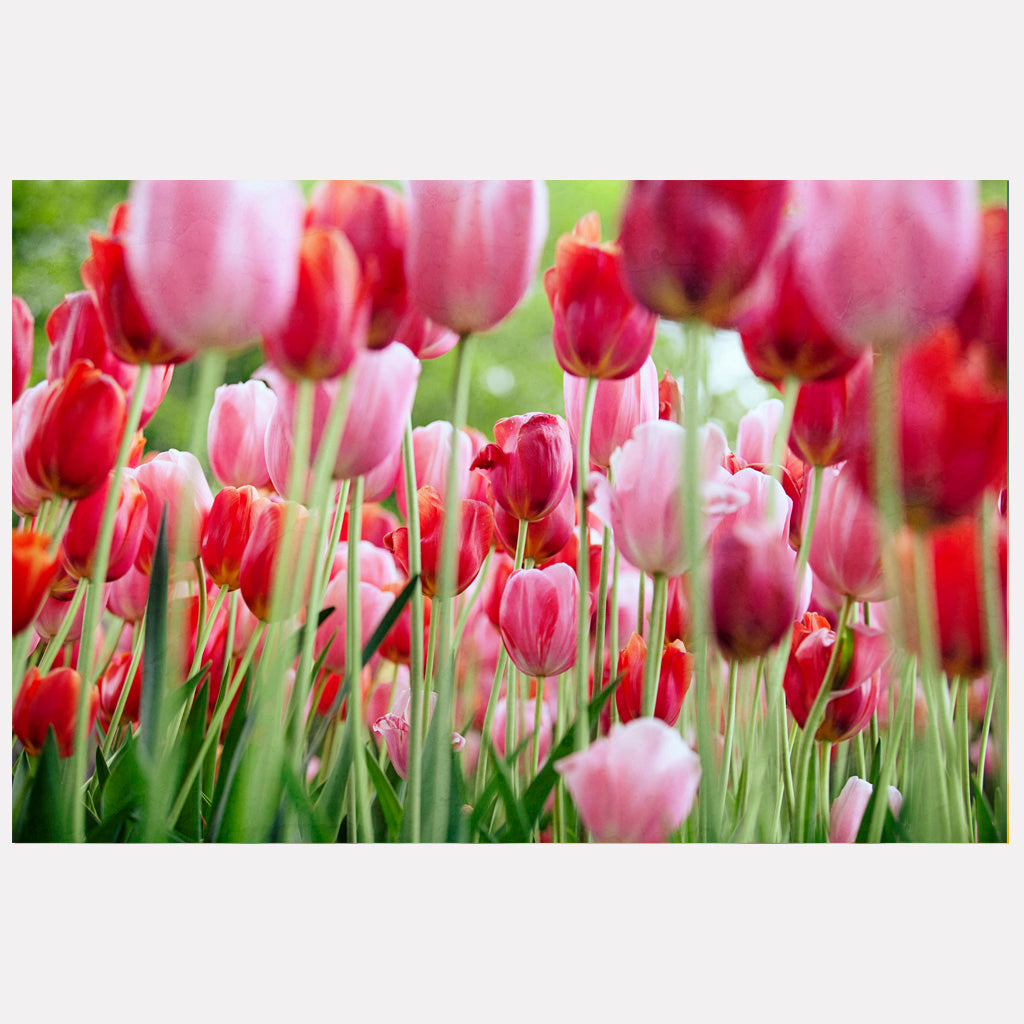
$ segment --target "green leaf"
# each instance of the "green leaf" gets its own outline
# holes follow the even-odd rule
[[[231,722],[221,755],[210,820],[207,830],[207,841],[216,842],[222,826],[235,779],[249,739],[255,727],[255,716],[246,706],[245,694],[251,684],[251,676],[248,672],[241,689],[242,694]]]
[[[65,842],[74,840],[71,823],[61,811],[70,805],[65,801],[65,781],[66,769],[60,760],[54,728],[50,726],[31,781],[31,786],[23,803],[22,812],[12,831],[12,837],[14,842]]]
[[[204,681],[200,685],[185,725],[182,743],[184,755],[181,759],[181,768],[173,788],[176,793],[184,780],[184,774],[186,767],[192,764],[199,755],[204,739],[208,701],[206,685]],[[202,791],[202,772],[199,772],[186,799],[181,812],[173,829],[194,841],[200,841],[202,837],[201,797]],[[197,674],[202,677],[203,671]]]
[[[387,830],[389,840],[394,841],[400,836],[403,813],[403,808],[391,783],[368,748],[364,748],[369,776],[377,793],[378,803],[383,814]]]
[[[341,730],[341,745],[316,805],[318,830],[320,834],[320,841],[335,841],[339,835],[344,814],[344,798],[352,761],[352,747],[349,728]]]
[[[308,793],[293,768],[287,761],[283,760],[281,765],[283,786],[286,799],[290,800],[297,814],[300,836],[304,842],[310,841],[314,834],[314,809]],[[278,818],[283,818],[279,811]],[[279,820],[275,819],[275,826]]]
[[[147,779],[139,760],[139,743],[136,739],[133,731],[129,730],[126,740],[111,765],[108,779],[103,789],[100,808],[102,821],[105,822],[124,811],[131,815],[139,812],[146,799],[148,788]]]
[[[116,813],[104,819],[91,829],[87,828],[86,841],[90,843],[111,843],[123,841],[126,835],[125,825],[138,819],[138,811],[134,808],[126,805]]]
[[[530,823],[522,805],[516,798],[513,791],[511,772],[506,761],[498,757],[493,745],[489,743],[491,757],[496,771],[497,793],[504,806],[508,830],[503,842],[528,842],[530,831]]]
[[[140,716],[142,744],[150,763],[155,765],[161,738],[167,653],[168,566],[166,529],[167,508],[165,503],[157,534],[150,577],[145,624],[145,636],[142,662],[143,666],[143,680],[140,698]]]
[[[971,786],[976,802],[976,813],[978,829],[978,842],[983,843],[1000,843],[1004,841],[1000,833],[992,806],[986,798],[975,777],[971,776]]]

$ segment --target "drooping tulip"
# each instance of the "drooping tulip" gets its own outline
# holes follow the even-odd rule
[[[653,716],[673,726],[677,721],[693,675],[694,659],[679,639],[665,644],[662,653]],[[624,676],[615,693],[615,703],[621,722],[627,722],[641,718],[644,675],[648,649],[646,641],[634,630],[625,648],[618,654],[617,675]]]
[[[657,718],[641,718],[623,725],[613,725],[607,738],[598,739],[586,749],[556,762],[555,768],[563,778],[584,825],[598,842],[664,842],[684,821],[692,808],[701,777],[700,759],[673,728]]]
[[[543,280],[554,319],[553,341],[556,358],[565,372],[579,378],[624,379],[637,373],[653,349],[658,317],[638,303],[629,288],[624,274],[622,252],[618,242],[600,243],[601,228],[598,214],[592,212],[583,217],[571,232],[558,239],[555,254],[555,266],[546,271]]]
[[[943,319],[958,313],[977,272],[981,239],[977,182],[965,181],[831,181],[802,181],[794,185],[794,201],[800,209],[801,223],[793,239],[795,268],[810,307],[827,331],[852,352],[858,353],[869,347],[894,349],[912,344]]]
[[[34,318],[28,305],[20,296],[12,295],[12,402],[16,401],[28,385],[31,374],[34,343]]]
[[[260,489],[271,483],[265,452],[266,434],[277,400],[273,391],[263,381],[252,379],[245,382],[221,385],[216,388],[207,428],[207,448],[210,467],[216,479],[225,487],[241,487],[249,484]]]
[[[13,731],[30,755],[38,755],[42,751],[48,730],[54,729],[60,757],[65,758],[72,754],[75,740],[79,695],[83,682],[78,672],[68,667],[59,667],[44,675],[34,666],[29,670],[22,683],[13,707]],[[87,704],[87,712],[90,731],[97,715],[98,694],[94,686]]]
[[[130,194],[130,213],[124,239],[127,274],[140,304],[156,330],[180,351],[192,354],[210,347],[237,348],[253,343],[264,334],[278,329],[287,315],[296,294],[304,203],[297,183],[289,181],[153,180],[134,182]]]
[[[410,181],[407,186],[408,238],[405,259],[405,271],[411,300],[433,321],[461,334],[486,331],[500,322],[515,308],[534,279],[548,226],[547,188],[543,181],[434,181]]]
[[[499,626],[503,641],[513,664],[528,676],[544,677],[557,675],[573,666],[576,660],[576,625],[579,597],[579,582],[575,573],[569,566],[559,563],[543,569],[521,569],[511,574],[504,588],[499,613]]]
[[[29,530],[13,530],[12,535],[12,635],[17,635],[32,623],[43,606],[59,568],[59,559],[49,551],[50,537],[46,534]]]
[[[627,280],[633,293],[648,309],[671,319],[698,317],[715,325],[725,325],[740,293],[750,283],[776,237],[788,192],[788,181],[634,181],[630,187],[622,217],[621,243]]]

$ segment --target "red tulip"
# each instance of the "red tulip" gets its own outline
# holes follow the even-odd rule
[[[103,374],[87,361],[81,360],[73,365],[66,377],[49,385],[38,415],[36,431],[26,450],[26,466],[29,474],[37,484],[67,498],[75,500],[85,497],[100,487],[114,466],[127,419],[127,407],[124,392],[113,379]]]
[[[982,238],[978,274],[956,319],[957,326],[965,343],[978,345],[986,352],[990,378],[995,382],[1006,384],[1007,363],[1008,307],[1008,220],[1006,207],[990,207],[982,212]]]
[[[713,324],[725,325],[741,292],[751,281],[776,237],[788,191],[787,181],[636,181],[631,185],[622,217],[621,243],[627,279],[634,295],[649,309],[671,319],[699,317]]]
[[[378,649],[381,656],[392,663],[406,665],[410,664],[411,638],[411,603],[407,602],[395,623],[382,640]],[[431,605],[429,599],[424,599],[424,631],[421,648],[425,658],[431,612]],[[385,583],[380,589],[386,594],[392,595],[395,600],[404,588],[405,583]]]
[[[246,485],[240,488],[225,487],[214,498],[203,529],[201,544],[202,561],[209,578],[218,586],[224,586],[236,591],[240,586],[241,564],[245,549],[253,530],[255,505],[260,495],[254,486]]]
[[[831,379],[801,384],[798,392],[789,439],[789,448],[810,465],[825,466],[841,462],[846,458],[847,449],[849,394],[871,377],[871,357],[865,354],[848,373]]]
[[[575,498],[571,488],[567,486],[556,508],[547,516],[529,523],[524,550],[524,558],[532,558],[535,564],[540,565],[557,555],[564,547],[573,533],[575,524]],[[511,555],[515,555],[520,520],[507,512],[497,503],[494,508],[494,526],[495,534],[502,547]]]
[[[371,304],[367,343],[370,348],[382,348],[396,338],[401,323],[409,308],[404,266],[407,226],[404,198],[390,187],[357,181],[334,180],[322,183],[314,190],[306,216],[306,227],[334,228],[343,233],[358,260],[359,267]]]
[[[675,640],[663,646],[656,699],[653,716],[673,726],[677,721],[693,675],[694,659],[680,640]],[[615,693],[615,703],[621,721],[628,722],[641,717],[644,676],[648,650],[646,641],[634,630],[626,647],[618,654],[617,675],[624,676]]]
[[[675,422],[680,424],[684,423],[684,414],[682,398],[678,384],[667,369],[658,384],[659,414],[658,418]]]
[[[589,213],[579,221],[571,234],[564,235],[557,241],[554,266],[544,273],[544,284],[554,317],[553,340],[556,358],[564,371],[579,378],[623,379],[638,372],[653,348],[658,318],[638,303],[626,282],[621,248],[617,242],[600,243],[600,220],[597,213]]]
[[[440,357],[452,349],[458,341],[459,337],[455,332],[444,326],[433,322],[414,306],[409,306],[405,316],[399,325],[394,340],[406,346],[420,359],[432,359]]]
[[[27,386],[31,375],[34,346],[34,318],[25,300],[14,294],[12,300],[12,402],[17,400]]]
[[[115,654],[98,682],[98,708],[99,720],[105,730],[109,728],[124,686],[127,685],[127,675],[132,656],[130,652],[122,651]],[[142,682],[142,665],[141,659],[132,677],[129,690],[121,716],[121,725],[126,722],[139,723]]]
[[[303,532],[311,528],[308,510],[297,503],[260,497],[253,504],[251,533],[245,546],[239,571],[240,591],[247,607],[261,621],[279,621],[288,618],[307,602],[313,568],[311,560],[300,586],[293,587],[295,565],[301,550]],[[290,518],[290,531],[285,542],[285,526]],[[293,601],[288,590],[296,591]],[[292,560],[286,565],[285,558]]]
[[[48,730],[52,727],[55,733],[60,757],[65,758],[73,754],[80,689],[83,680],[77,671],[64,667],[54,669],[44,676],[33,666],[24,678],[13,707],[13,732],[29,754],[38,755],[42,751]],[[90,731],[97,715],[98,693],[94,687],[88,703],[89,727]]]
[[[34,621],[43,606],[59,568],[59,559],[49,551],[50,539],[48,535],[28,530],[13,530],[12,535],[12,635],[17,635]]]
[[[119,579],[133,566],[139,550],[147,520],[145,495],[131,470],[125,469],[121,475],[105,580],[110,581]],[[76,504],[62,542],[62,551],[65,565],[74,576],[92,579],[95,549],[108,492],[113,480],[112,474],[100,488]]]

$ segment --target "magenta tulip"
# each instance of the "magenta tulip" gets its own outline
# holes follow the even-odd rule
[[[579,597],[579,581],[574,571],[562,562],[543,569],[522,569],[510,575],[502,593],[499,614],[499,626],[504,644],[513,663],[526,675],[538,677],[555,676],[574,665],[576,658],[576,625]]]
[[[542,181],[410,181],[407,186],[408,238],[405,259],[406,277],[411,299],[430,319],[462,335],[493,328],[515,308],[534,279],[548,226],[547,188]]]

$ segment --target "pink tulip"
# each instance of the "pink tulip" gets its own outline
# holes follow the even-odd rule
[[[853,775],[847,782],[831,806],[830,817],[829,843],[855,843],[862,821],[873,791],[873,784]],[[898,817],[902,806],[902,795],[896,787],[888,786],[888,803],[894,817]]]
[[[575,496],[571,487],[566,487],[558,504],[549,515],[528,524],[523,558],[533,558],[535,565],[541,565],[558,554],[573,535],[575,524]],[[495,535],[501,545],[513,557],[517,547],[520,520],[494,504],[494,525]]]
[[[191,562],[200,555],[203,529],[213,503],[213,497],[199,461],[193,454],[171,449],[160,453],[137,468],[135,478],[146,497],[146,523],[136,562],[136,566],[148,574],[151,565],[161,516],[165,505],[167,509],[167,547],[169,562]]]
[[[360,580],[382,589],[387,584],[404,582],[404,578],[398,569],[390,552],[383,548],[367,540],[359,540],[358,545],[358,564]],[[331,580],[340,572],[346,570],[348,563],[348,545],[346,541],[338,543],[329,576]]]
[[[132,565],[124,575],[109,584],[106,593],[106,608],[111,614],[131,623],[139,622],[142,618],[148,601],[149,583],[149,576]]]
[[[838,466],[817,470],[822,473],[821,497],[809,555],[809,566],[824,585],[840,595],[848,595],[857,601],[881,601],[890,595],[885,584],[882,565],[881,522],[878,510],[863,494],[846,462]]]
[[[207,442],[210,467],[217,480],[225,487],[240,487],[250,484],[258,489],[265,487],[271,482],[265,452],[266,433],[277,401],[273,391],[258,379],[240,383],[220,385],[216,388],[208,425]]]
[[[803,218],[794,238],[795,271],[800,277],[809,306],[827,330],[853,353],[869,347],[894,348],[909,344],[942,319],[956,316],[975,278],[980,258],[981,237],[977,182],[965,181],[871,181],[804,181],[795,185],[794,197]]]
[[[518,722],[514,723],[512,750],[506,750],[505,738],[507,725],[508,703],[506,698],[500,698],[495,707],[491,741],[498,756],[503,759],[526,740],[526,746],[520,755],[520,765],[524,768],[533,754],[534,732],[538,732],[537,747],[538,764],[542,764],[550,749],[555,721],[555,714],[550,703],[542,696],[540,714],[540,725],[536,725],[536,704],[534,696],[520,696],[516,706]]]
[[[412,432],[416,487],[432,486],[444,497],[447,493],[447,485],[451,454],[453,427],[451,423],[444,421],[434,421],[424,426],[415,427]],[[470,472],[469,468],[473,458],[473,441],[465,431],[460,429],[457,433],[458,455],[458,473],[457,494],[460,500],[468,497]],[[404,519],[408,513],[403,473],[396,477],[396,498],[398,509]]]
[[[584,826],[601,842],[664,842],[683,822],[691,811],[701,777],[700,759],[673,728],[657,718],[641,718],[622,725],[613,725],[607,738],[597,740],[586,749],[561,760],[555,765],[579,811]]]
[[[37,482],[28,470],[26,460],[28,447],[38,428],[40,417],[50,385],[47,380],[42,380],[22,393],[14,403],[12,409],[12,507],[15,512],[23,516],[35,515],[43,502],[53,497],[53,490]]]
[[[329,582],[325,594],[323,608],[334,608],[317,630],[315,642],[316,657],[320,657],[325,650],[324,664],[328,670],[343,675],[346,670],[346,655],[347,571],[341,571]],[[360,649],[364,648],[393,602],[393,597],[372,584],[360,581],[358,586],[360,610]]]
[[[547,188],[542,181],[411,181],[407,184],[408,238],[404,265],[411,299],[430,319],[460,334],[485,331],[499,323],[516,307],[535,277],[548,226]]]
[[[500,604],[499,625],[503,641],[513,663],[528,676],[544,677],[557,675],[576,663],[576,625],[579,597],[579,582],[575,573],[568,565],[557,563],[543,569],[522,569],[511,574],[504,588]]]
[[[394,340],[406,346],[421,360],[438,358],[449,351],[457,344],[459,337],[455,332],[440,324],[436,324],[424,315],[416,307],[410,306],[398,327]]]
[[[155,328],[183,352],[194,353],[209,347],[237,348],[252,343],[265,333],[277,330],[286,318],[296,295],[304,202],[297,183],[286,181],[136,181],[131,190],[131,211],[124,240],[128,276],[140,302]]]
[[[409,728],[411,721],[410,692],[407,685],[397,693],[392,703],[391,711],[374,722],[371,730],[385,741],[389,758],[400,778],[407,779],[409,746]],[[452,732],[452,748],[456,751],[462,750],[466,742],[462,735]],[[437,694],[431,691],[427,715],[428,722],[433,713],[437,698]]]
[[[612,453],[626,442],[640,423],[658,419],[660,406],[658,377],[653,359],[649,356],[637,372],[627,378],[602,380],[597,384],[590,439],[590,461],[602,468],[608,467]],[[587,381],[583,378],[565,372],[563,384],[566,417],[574,450],[577,446]]]
[[[594,490],[593,510],[613,531],[616,545],[634,566],[648,573],[678,576],[690,567],[693,555],[687,546],[683,504],[695,491],[701,502],[704,538],[709,536],[718,519],[747,503],[748,497],[732,483],[732,477],[721,465],[727,449],[724,435],[715,424],[700,428],[700,467],[698,481],[685,481],[683,473],[684,428],[670,421],[660,420],[639,424],[630,440],[612,455],[610,465],[613,482],[598,474],[591,474],[589,481]]]
[[[25,300],[19,296],[12,295],[12,401],[16,401],[26,388],[31,375],[34,344],[34,318]]]

